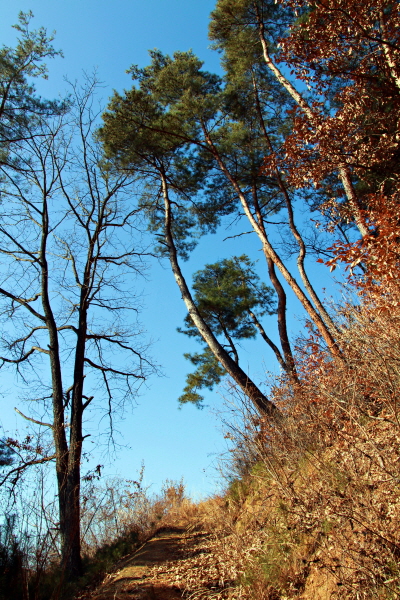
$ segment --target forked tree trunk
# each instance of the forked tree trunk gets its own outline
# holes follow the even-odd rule
[[[58,494],[61,559],[62,581],[70,581],[82,574],[80,539],[80,467],[82,440],[82,411],[72,411],[74,416],[70,427],[70,443],[68,448],[66,433],[64,399],[60,353],[57,326],[51,306],[48,289],[48,267],[46,255],[49,226],[46,200],[44,198],[42,220],[42,234],[40,256],[41,278],[41,297],[45,321],[49,336],[49,354],[51,369],[52,388],[53,420],[52,428],[56,454],[56,470]]]

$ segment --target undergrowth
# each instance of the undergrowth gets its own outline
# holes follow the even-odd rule
[[[23,548],[22,539],[18,539],[18,534],[10,531],[0,545],[0,600],[71,600],[75,598],[86,597],[103,580],[105,576],[116,568],[120,560],[131,554],[156,532],[160,528],[175,523],[181,507],[185,503],[190,504],[186,498],[183,483],[166,480],[159,494],[149,495],[147,490],[141,486],[143,472],[138,482],[126,481],[114,479],[100,483],[97,478],[90,478],[89,483],[84,490],[84,510],[82,516],[82,530],[85,534],[83,539],[82,576],[73,581],[67,581],[59,567],[57,540],[52,537],[52,548],[37,545]],[[38,554],[46,555],[47,560]],[[43,563],[42,569],[37,567]]]
[[[297,357],[299,386],[285,379],[276,382],[272,397],[283,417],[279,423],[260,418],[236,388],[230,388],[228,401],[236,404],[236,420],[229,419],[227,436],[233,441],[227,472],[229,483],[225,494],[197,505],[191,516],[191,524],[207,531],[209,536],[207,565],[194,583],[194,573],[187,573],[188,589],[196,589],[196,598],[259,600],[294,599],[392,600],[400,597],[400,430],[398,416],[398,403],[400,379],[400,294],[391,289],[391,311],[386,310],[388,298],[365,301],[358,307],[345,306],[336,315],[345,361],[334,361],[311,328],[309,338],[300,342]]]

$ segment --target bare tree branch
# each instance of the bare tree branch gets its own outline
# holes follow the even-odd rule
[[[92,366],[92,367],[101,371],[104,373],[110,372],[111,373],[117,374],[128,378],[133,377],[133,378],[145,380],[147,378],[143,375],[139,375],[129,372],[125,372],[114,369],[110,367],[108,367],[94,363],[92,360],[87,357],[85,357],[84,361]]]
[[[56,459],[56,454],[50,456],[28,461],[22,465],[10,470],[0,481],[0,488],[15,472],[18,478],[21,473],[26,469],[34,465],[41,464],[51,461]]]
[[[41,426],[45,426],[50,428],[53,429],[53,425],[49,423],[39,421],[27,416],[21,412],[18,408],[14,407],[14,410],[19,414],[25,419],[31,422]]]
[[[36,317],[43,321],[45,321],[46,320],[44,316],[39,313],[34,309],[30,306],[29,302],[33,302],[35,298],[40,296],[39,294],[33,299],[28,299],[20,298],[16,296],[10,292],[2,288],[0,288],[0,293],[4,296],[9,298],[15,302],[18,303],[23,306],[28,310]]]

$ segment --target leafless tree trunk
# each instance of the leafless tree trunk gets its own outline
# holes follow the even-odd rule
[[[23,330],[20,336],[11,329],[1,357],[2,365],[15,365],[27,383],[34,380],[38,357],[47,357],[50,373],[49,385],[52,407],[46,422],[23,415],[34,423],[51,428],[54,444],[58,493],[61,559],[64,576],[71,579],[81,573],[80,532],[80,475],[85,411],[96,399],[84,390],[91,385],[87,377],[99,376],[102,383],[111,424],[114,396],[132,398],[139,384],[155,369],[145,356],[145,346],[131,340],[138,335],[133,322],[129,327],[129,317],[122,323],[122,314],[135,309],[124,279],[127,272],[140,273],[143,268],[142,257],[146,254],[140,241],[133,234],[139,210],[131,205],[130,189],[132,178],[116,173],[100,161],[101,154],[92,136],[95,117],[92,108],[95,81],[88,81],[83,91],[73,88],[74,104],[69,114],[55,122],[43,122],[41,136],[23,142],[20,148],[23,166],[19,173],[3,169],[7,183],[4,190],[7,199],[0,228],[0,252],[2,256],[0,295],[11,323]],[[121,351],[125,366],[116,368],[111,360],[117,351]],[[46,413],[46,396],[43,394],[43,409]],[[78,130],[79,140],[73,137]]]

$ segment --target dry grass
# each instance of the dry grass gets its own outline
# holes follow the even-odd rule
[[[385,309],[388,299],[372,301],[360,308],[346,307],[338,317],[346,362],[335,364],[313,336],[306,347],[303,340],[298,360],[302,386],[296,389],[283,381],[278,382],[273,393],[285,414],[284,426],[280,428],[261,421],[245,402],[240,407],[242,427],[232,424],[228,435],[235,441],[231,463],[231,476],[235,476],[226,495],[190,507],[187,523],[208,533],[200,569],[193,567],[187,574],[187,590],[197,590],[193,598],[222,598],[254,600],[303,599],[386,600],[400,598],[400,431],[398,419],[398,394],[400,383],[400,305],[392,292],[390,312]]]
[[[400,430],[398,418],[400,374],[400,298],[391,290],[391,310],[387,311],[388,295],[371,300],[360,308],[345,307],[337,317],[345,362],[333,362],[314,333],[300,343],[297,357],[302,385],[296,388],[284,380],[276,382],[273,395],[285,416],[280,427],[261,420],[235,389],[229,391],[237,406],[237,418],[230,421],[228,435],[233,441],[230,464],[230,484],[225,494],[196,504],[186,498],[182,483],[167,482],[159,496],[150,498],[139,482],[113,482],[87,496],[83,518],[86,529],[86,553],[96,560],[98,550],[125,539],[134,531],[137,541],[143,542],[161,528],[181,528],[184,545],[180,560],[170,562],[160,575],[164,581],[177,585],[186,599],[243,600],[343,600],[393,600],[400,597]]]

